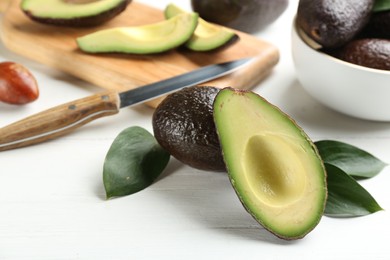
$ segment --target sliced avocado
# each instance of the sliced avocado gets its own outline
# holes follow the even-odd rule
[[[177,47],[186,42],[191,36],[196,28],[198,17],[197,13],[185,13],[160,22],[141,26],[131,27],[120,27],[102,30],[77,38],[77,43],[81,50],[91,53],[101,53],[114,52],[140,54],[147,54],[164,52]]]
[[[225,27],[213,24],[210,23],[200,18],[198,20],[198,25],[195,30],[193,35],[185,45],[188,48],[195,51],[208,51],[216,49],[221,47],[238,39],[237,34],[233,31]],[[185,11],[173,4],[169,4],[164,11],[165,17],[168,19],[173,17],[179,14],[185,13]]]
[[[93,26],[101,24],[113,18],[126,9],[127,6],[132,0],[102,0],[98,1],[72,0],[23,0],[21,3],[21,8],[26,15],[35,21],[47,24],[63,26],[72,26],[76,27],[80,26]]]
[[[232,185],[245,208],[260,224],[278,237],[289,240],[301,238],[311,231],[319,222],[323,214],[327,195],[326,180],[326,175],[322,161],[314,144],[299,126],[290,118],[280,110],[255,93],[247,91],[227,88],[222,90],[217,94],[214,104],[214,119],[221,146],[224,159]]]

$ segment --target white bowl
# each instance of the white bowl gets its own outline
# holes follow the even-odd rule
[[[296,25],[294,20],[292,31],[292,54],[297,77],[304,89],[314,98],[326,106],[342,113],[355,117],[363,119],[379,121],[390,121],[390,71],[381,70],[368,68],[348,63],[316,50],[305,43],[298,33]]]

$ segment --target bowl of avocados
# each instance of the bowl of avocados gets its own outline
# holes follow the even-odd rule
[[[291,39],[292,49],[292,56],[295,67],[296,75],[303,88],[315,99],[327,107],[347,115],[361,119],[379,121],[390,121],[390,103],[387,99],[390,95],[390,38],[381,35],[380,31],[376,32],[372,26],[373,21],[378,14],[382,16],[386,13],[390,13],[390,4],[388,9],[378,11],[378,0],[360,0],[358,6],[354,0],[339,1],[319,0],[300,0],[297,14],[293,22]],[[352,10],[349,12],[344,12],[339,10]]]

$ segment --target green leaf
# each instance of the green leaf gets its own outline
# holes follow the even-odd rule
[[[336,141],[326,140],[315,142],[315,144],[324,162],[336,166],[355,178],[360,179],[370,178],[376,176],[387,164],[383,162],[369,153],[358,148],[354,146],[344,143]]]
[[[376,0],[374,4],[373,10],[374,12],[378,12],[390,10],[390,0]]]
[[[143,128],[135,126],[126,129],[118,135],[112,144],[106,156],[103,168],[103,179],[106,192],[107,198],[129,195],[137,192],[151,185],[167,166],[170,156],[168,152],[163,149],[157,142],[153,135]]]
[[[354,179],[339,168],[333,165],[325,163],[325,167],[327,172],[328,197],[325,211],[325,215],[333,217],[354,217],[367,215],[382,210],[382,209],[372,196]]]

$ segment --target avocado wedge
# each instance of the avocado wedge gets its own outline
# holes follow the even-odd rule
[[[185,13],[160,22],[141,26],[131,27],[121,27],[102,30],[80,37],[76,39],[77,43],[81,50],[90,53],[106,53],[113,52],[139,54],[148,54],[164,52],[177,47],[186,42],[192,35],[196,27],[198,19],[198,14],[194,13]]]
[[[227,88],[220,91],[216,96],[213,107],[215,123],[228,173],[231,183],[243,205],[256,221],[278,237],[289,240],[301,238],[307,234],[319,223],[324,211],[327,194],[326,175],[323,163],[314,144],[299,126],[290,118],[280,110],[255,93],[247,91]]]
[[[21,3],[21,8],[26,15],[33,20],[38,22],[52,25],[63,26],[81,27],[98,25],[108,21],[113,18],[126,9],[131,0],[104,0],[96,1],[74,0],[23,0]]]
[[[189,49],[196,51],[207,51],[214,50],[221,47],[233,42],[239,38],[237,34],[233,31],[225,27],[213,24],[206,21],[199,17],[198,25],[195,30],[193,35],[185,45]],[[167,19],[171,18],[179,14],[185,13],[186,12],[174,4],[170,4],[164,9],[164,14]]]

